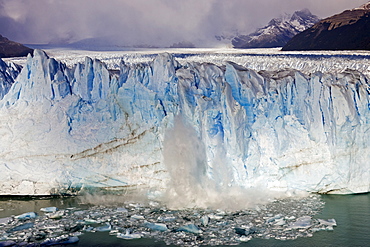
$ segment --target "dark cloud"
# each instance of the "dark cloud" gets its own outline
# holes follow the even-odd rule
[[[39,0],[35,1],[19,0],[0,0],[0,34],[19,42],[28,43],[71,42],[89,38],[107,38],[117,43],[126,44],[169,45],[175,42],[189,41],[199,45],[207,45],[209,40],[213,40],[214,35],[222,34],[237,30],[243,33],[252,31],[256,28],[265,25],[270,19],[285,13],[291,13],[299,9],[307,8],[320,17],[326,17],[350,8],[356,7],[368,1],[364,0],[257,0],[129,0]]]

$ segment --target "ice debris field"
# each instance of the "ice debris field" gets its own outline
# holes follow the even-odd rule
[[[117,206],[97,206],[82,204],[78,207],[59,208],[55,207],[39,208],[37,212],[29,212],[14,216],[4,218],[0,218],[0,246],[43,246],[64,245],[77,243],[82,234],[101,232],[106,232],[113,238],[119,238],[127,241],[142,238],[150,238],[170,244],[182,246],[217,245],[235,245],[239,243],[249,241],[253,238],[291,240],[301,237],[311,237],[316,231],[332,231],[336,224],[334,219],[323,220],[313,217],[324,206],[319,196],[309,196],[302,198],[292,198],[275,201],[249,209],[233,211],[202,209],[172,210],[162,206],[155,202],[151,202],[147,205],[130,202]]]

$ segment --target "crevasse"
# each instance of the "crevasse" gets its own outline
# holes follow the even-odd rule
[[[183,187],[192,189],[185,191],[191,194],[210,187],[225,191],[231,188],[253,188],[257,190],[262,187],[282,191],[292,190],[325,193],[360,193],[370,191],[370,142],[369,129],[370,125],[369,90],[368,78],[359,72],[349,70],[342,73],[330,74],[316,73],[307,75],[295,70],[263,71],[258,72],[230,62],[220,66],[209,63],[178,63],[169,53],[160,54],[152,62],[139,64],[121,64],[119,73],[110,72],[103,62],[89,58],[71,68],[49,57],[42,51],[36,50],[33,56],[29,56],[24,67],[0,103],[0,180],[0,194],[23,195],[40,195],[77,193],[84,190],[115,190],[139,189],[153,194]]]

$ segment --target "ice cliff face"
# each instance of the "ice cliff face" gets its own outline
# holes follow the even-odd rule
[[[5,94],[7,94],[15,79],[17,77],[21,70],[21,66],[15,64],[10,62],[6,63],[2,60],[0,60],[0,99],[2,99],[3,98]]]
[[[0,102],[0,156],[1,178],[0,194],[23,194],[33,195],[71,193],[86,189],[123,190],[134,188],[147,191],[152,195],[173,188],[172,193],[182,193],[183,188],[194,187],[186,193],[196,193],[203,188],[212,186],[224,190],[231,188],[268,188],[282,190],[299,190],[324,193],[357,193],[370,191],[370,135],[368,130],[370,126],[369,89],[368,78],[356,71],[333,74],[316,73],[309,76],[293,70],[274,72],[257,72],[230,62],[222,66],[206,63],[189,63],[181,65],[169,54],[160,54],[151,63],[129,65],[122,62],[119,73],[111,73],[102,62],[88,58],[71,69],[36,49],[33,57],[29,56],[26,64],[9,91]]]

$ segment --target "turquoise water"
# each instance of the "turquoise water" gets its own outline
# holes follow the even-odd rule
[[[295,240],[284,241],[269,239],[270,240],[258,239],[253,239],[248,242],[239,244],[239,246],[322,246],[370,246],[370,194],[362,194],[360,195],[348,195],[344,196],[336,195],[323,195],[322,199],[325,203],[323,211],[314,217],[317,218],[328,219],[332,218],[336,219],[338,226],[334,228],[334,231],[322,231],[314,233],[313,237],[307,238],[299,238]],[[29,199],[25,198],[19,199],[0,198],[0,218],[6,217],[32,211],[39,212],[38,210],[43,207],[55,206],[60,208],[77,207],[82,208],[85,206],[80,204],[78,198],[65,198]],[[97,232],[93,233],[86,233],[80,236],[80,242],[69,246],[169,246],[162,242],[157,242],[151,239],[127,240],[122,240],[110,235],[106,232]]]

